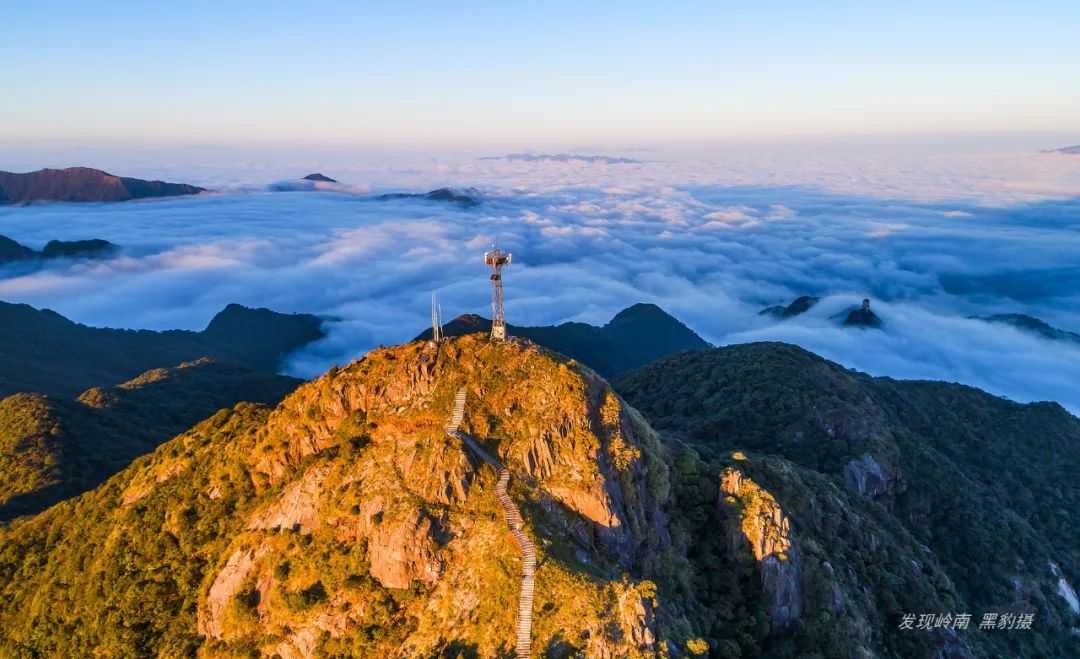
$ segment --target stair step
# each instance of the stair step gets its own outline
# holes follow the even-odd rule
[[[518,659],[529,659],[531,655],[531,631],[534,588],[534,574],[536,563],[535,547],[523,529],[524,519],[508,493],[510,474],[508,469],[482,451],[472,439],[458,430],[463,419],[467,390],[462,386],[455,395],[453,408],[448,422],[445,427],[446,434],[459,439],[484,461],[493,464],[498,470],[498,481],[495,488],[496,499],[503,509],[505,521],[518,546],[522,561],[522,582],[516,631],[516,655]]]

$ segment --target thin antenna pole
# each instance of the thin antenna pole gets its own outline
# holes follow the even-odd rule
[[[435,293],[432,293],[431,304],[432,334],[433,341],[437,343],[441,342],[442,338],[442,329],[440,315],[440,308],[437,302],[437,297]]]

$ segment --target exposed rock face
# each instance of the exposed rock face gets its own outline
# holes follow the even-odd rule
[[[721,508],[727,511],[730,524],[728,531],[734,548],[747,543],[757,562],[768,604],[771,628],[776,631],[786,628],[801,617],[802,607],[801,572],[798,552],[793,545],[789,519],[772,495],[744,475],[738,468],[726,468],[721,475]]]
[[[386,588],[401,589],[407,588],[416,580],[432,586],[439,578],[443,569],[442,560],[437,557],[437,547],[433,539],[436,533],[436,528],[432,520],[418,509],[399,514],[379,525],[372,534],[369,546],[372,575]]]
[[[655,633],[656,625],[654,608],[655,598],[654,587],[633,586],[623,583],[616,586],[614,594],[614,620],[603,629],[598,629],[590,633],[588,642],[585,649],[585,656],[603,659],[621,659],[625,657],[651,657],[660,656],[660,642]]]
[[[470,392],[461,426],[514,471],[513,490],[538,553],[534,635],[536,647],[557,648],[562,637],[573,651],[592,657],[657,657],[666,646],[657,614],[656,586],[623,576],[654,564],[668,540],[664,513],[667,471],[654,432],[595,374],[524,342],[492,343],[480,337],[462,337],[433,349],[423,342],[372,352],[365,359],[302,386],[272,412],[246,420],[219,414],[212,427],[229,428],[227,439],[215,442],[196,430],[159,452],[117,485],[123,515],[163,506],[164,532],[182,535],[193,516],[182,497],[197,497],[200,507],[235,507],[225,534],[214,539],[207,569],[196,597],[195,627],[210,641],[199,653],[212,658],[255,646],[264,657],[351,656],[377,642],[385,655],[419,658],[444,655],[448,639],[473,639],[477,656],[498,656],[512,645],[520,560],[494,495],[495,472],[443,429],[455,392],[465,385]],[[586,575],[564,561],[571,554],[591,567]]]
[[[1080,615],[1080,599],[1072,586],[1062,573],[1059,566],[1055,562],[1050,562],[1049,566],[1053,577],[1057,579],[1057,590],[1059,595],[1068,605],[1074,614]]]
[[[248,530],[272,530],[289,529],[302,533],[310,533],[320,525],[317,504],[322,493],[322,486],[330,469],[320,466],[307,471],[303,477],[290,483],[283,491],[279,499],[265,509],[254,515],[248,525]]]
[[[99,170],[82,167],[63,169],[44,169],[27,173],[0,172],[0,203],[26,203],[38,201],[94,202],[123,201],[134,199],[198,194],[206,190],[195,186],[115,176]]]
[[[889,473],[869,454],[865,454],[860,458],[851,460],[844,466],[844,481],[847,486],[861,495],[870,498],[876,498],[889,492],[894,477]]]
[[[785,629],[798,620],[802,612],[801,572],[797,552],[793,551],[783,557],[773,554],[767,556],[759,563],[763,588],[769,599],[770,626],[773,632]]]
[[[199,615],[199,633],[214,638],[222,638],[224,634],[224,616],[226,608],[254,567],[256,559],[266,552],[261,547],[260,550],[238,550],[231,554],[219,571],[208,591]]]

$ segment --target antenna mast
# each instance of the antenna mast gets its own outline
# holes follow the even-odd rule
[[[506,329],[504,307],[504,298],[501,269],[511,263],[512,256],[509,252],[504,252],[493,246],[492,250],[484,254],[484,262],[491,267],[493,272],[490,276],[493,288],[492,295],[492,319],[491,336],[492,340],[501,341],[506,339]]]
[[[441,307],[438,303],[436,294],[432,292],[431,305],[432,329],[432,340],[436,343],[442,342],[443,337],[441,315]]]

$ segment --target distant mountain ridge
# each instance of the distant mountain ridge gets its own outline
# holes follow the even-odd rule
[[[991,323],[1011,325],[1022,331],[1040,336],[1051,340],[1071,342],[1080,344],[1080,334],[1060,329],[1053,326],[1038,318],[1024,314],[995,314],[986,316],[972,316],[971,318]]]
[[[216,315],[202,332],[181,330],[157,331],[96,328],[75,323],[50,310],[39,310],[27,305],[0,302],[0,396],[20,392],[37,392],[63,397],[71,397],[90,387],[115,385],[150,369],[170,366],[204,357],[208,357],[266,372],[276,372],[285,354],[324,336],[321,318],[305,314],[279,314],[266,309],[251,309],[232,303]]]
[[[569,322],[554,326],[527,327],[508,325],[508,332],[512,335],[526,337],[539,344],[573,358],[595,370],[604,377],[611,377],[643,365],[655,359],[678,352],[705,349],[711,346],[688,327],[656,305],[639,303],[622,310],[607,324],[601,327],[578,322]],[[448,337],[490,331],[491,321],[475,314],[465,314],[444,325],[443,330]],[[418,339],[431,339],[431,329],[419,334]]]
[[[1073,145],[1060,148],[1047,150],[1045,153],[1055,153],[1069,155],[1080,155],[1080,145]]]
[[[481,200],[481,194],[479,190],[471,187],[462,189],[443,187],[424,193],[386,193],[378,195],[374,198],[380,201],[407,199],[414,199],[453,203],[465,207],[477,206]]]
[[[109,255],[117,249],[116,245],[108,241],[100,239],[93,239],[70,241],[53,240],[48,242],[42,251],[38,252],[11,239],[6,236],[0,235],[0,265],[12,263],[61,258],[101,258]]]
[[[758,315],[765,316],[771,316],[780,319],[785,319],[803,314],[818,303],[821,298],[812,296],[800,296],[791,303],[785,306],[781,305],[770,306],[760,311]]]
[[[861,306],[854,306],[830,317],[833,321],[839,321],[843,326],[852,327],[859,327],[880,328],[883,324],[882,319],[870,309],[870,299],[864,299]],[[788,305],[776,305],[767,307],[761,310],[757,315],[770,317],[783,321],[804,314],[820,302],[822,298],[811,296],[800,296]]]
[[[84,167],[72,167],[64,169],[44,169],[26,173],[0,172],[0,204],[21,204],[43,201],[72,202],[113,202],[147,198],[189,195],[205,192],[204,188],[190,185],[116,176],[100,170]]]

